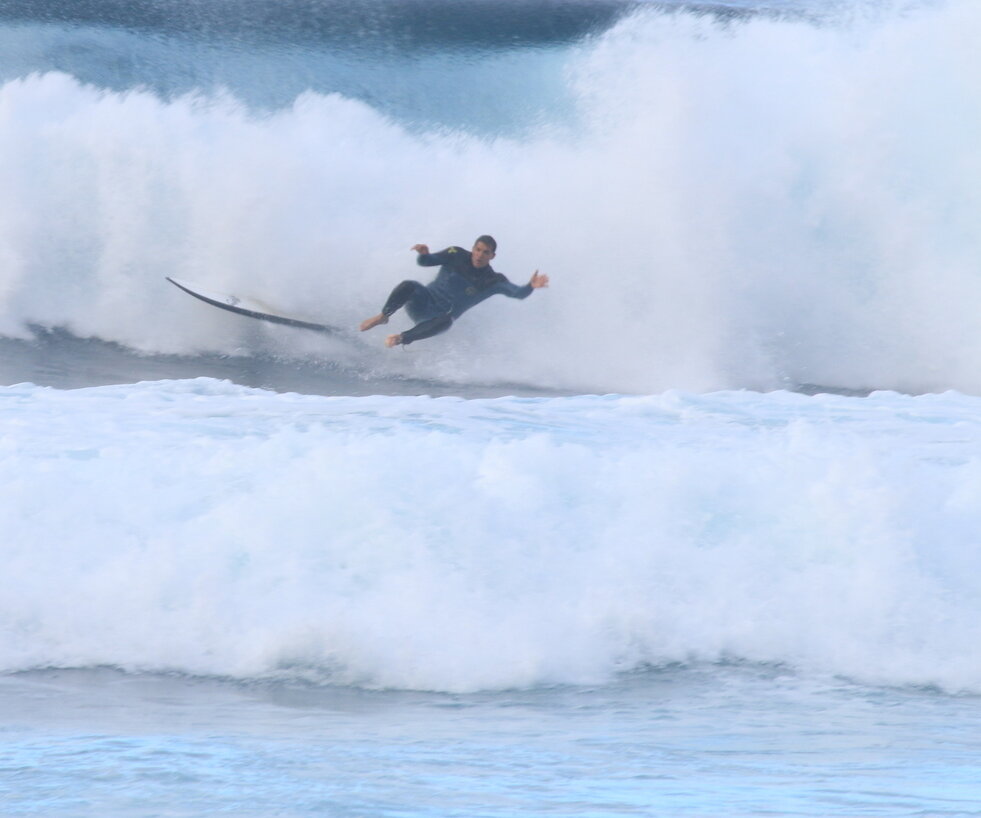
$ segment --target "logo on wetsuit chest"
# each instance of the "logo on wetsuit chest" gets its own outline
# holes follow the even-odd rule
[[[471,296],[476,294],[477,293],[477,289],[475,287],[471,286],[466,289],[466,294]]]

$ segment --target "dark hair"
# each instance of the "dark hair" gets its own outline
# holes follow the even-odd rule
[[[496,253],[497,246],[497,242],[492,236],[488,235],[481,235],[475,240],[474,244],[481,243],[485,244],[486,246],[490,248],[492,252]]]

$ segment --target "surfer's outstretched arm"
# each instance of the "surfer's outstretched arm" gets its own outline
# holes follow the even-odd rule
[[[426,267],[441,266],[453,261],[454,257],[467,256],[467,252],[460,247],[452,246],[440,251],[434,253],[430,252],[428,245],[422,244],[416,244],[411,249],[418,253],[416,262],[419,266]]]
[[[549,282],[548,276],[541,274],[536,270],[527,284],[523,285],[518,285],[508,280],[502,275],[498,274],[498,280],[487,293],[499,293],[511,298],[524,299],[528,297],[537,289],[543,288],[548,286]]]

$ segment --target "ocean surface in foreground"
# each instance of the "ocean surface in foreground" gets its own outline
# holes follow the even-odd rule
[[[4,550],[0,699],[4,728],[0,785],[6,814],[17,815],[583,815],[973,815],[980,795],[975,772],[981,707],[977,533],[981,524],[981,399],[962,395],[808,396],[784,392],[503,398],[331,397],[270,392],[203,378],[65,390],[23,385],[0,389]]]
[[[865,687],[834,679],[803,678],[781,668],[729,666],[667,667],[629,675],[602,687],[560,687],[479,694],[384,692],[287,684],[246,684],[165,676],[124,676],[110,670],[37,672],[0,678],[0,699],[5,727],[0,760],[0,792],[7,815],[107,816],[469,816],[558,815],[562,816],[743,815],[831,816],[977,816],[978,701],[973,697],[946,697],[931,691]]]

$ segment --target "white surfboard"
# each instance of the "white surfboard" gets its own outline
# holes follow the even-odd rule
[[[167,276],[167,280],[186,293],[210,305],[244,316],[264,321],[331,334],[343,334],[349,331],[323,324],[283,315],[253,299],[208,291],[188,282]]]

